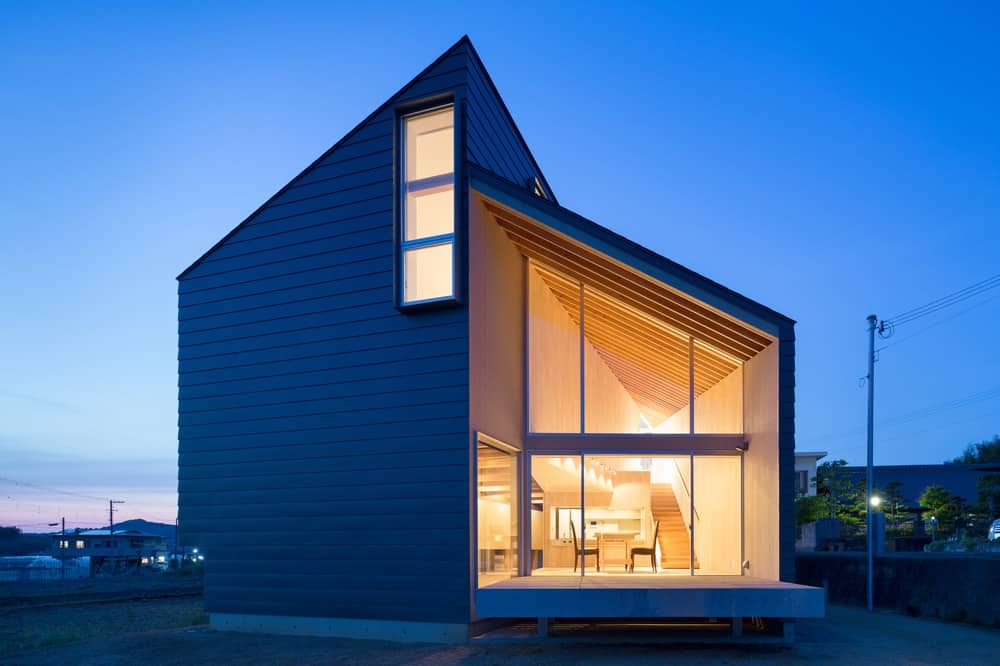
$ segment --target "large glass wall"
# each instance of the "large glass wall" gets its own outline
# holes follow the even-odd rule
[[[581,574],[584,567],[596,567],[596,558],[588,555],[581,566],[578,555],[586,541],[583,532],[583,511],[581,497],[581,480],[582,460],[579,454],[562,456],[532,456],[530,460],[530,472],[532,489],[531,540],[533,553],[531,570],[533,574],[552,575]]]
[[[532,495],[532,549],[538,552],[532,563],[533,575],[688,575],[693,574],[739,575],[742,552],[742,492],[741,459],[739,455],[599,455],[535,456],[531,457]]]
[[[742,363],[683,332],[675,323],[660,319],[602,291],[531,261],[528,265],[528,430],[533,433],[590,434],[732,434],[742,432]]]
[[[477,446],[477,503],[479,570],[478,586],[483,587],[516,575],[518,570],[518,510],[517,455],[494,447],[482,441]]]
[[[584,383],[585,427],[587,433],[689,433],[688,406],[690,401],[689,340],[658,321],[643,316],[621,302],[584,286]]]

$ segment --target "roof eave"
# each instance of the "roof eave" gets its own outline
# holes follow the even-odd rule
[[[615,250],[611,255],[636,269],[654,276],[656,272],[647,269],[654,268],[693,288],[691,295],[702,299],[711,304],[713,300],[720,299],[730,306],[728,313],[784,339],[787,333],[795,324],[795,320],[714,281],[697,272],[652,251],[556,203],[534,195],[524,188],[474,164],[468,162],[465,167],[473,187],[484,194],[501,197],[500,202],[519,209],[521,213],[549,223],[555,228],[578,240],[590,243],[593,238],[606,246],[602,251],[609,248]],[[771,325],[762,327],[756,320],[761,320]],[[733,308],[744,314],[732,313]]]

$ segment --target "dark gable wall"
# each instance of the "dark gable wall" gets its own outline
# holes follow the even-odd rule
[[[393,124],[395,104],[447,92],[465,100],[468,159],[520,183],[536,175],[498,101],[492,97],[470,45],[463,39],[370,119],[282,191],[179,279],[179,512],[185,542],[202,546],[208,559],[204,601],[209,612],[467,622],[470,615],[468,310],[464,307],[402,315],[393,305]]]

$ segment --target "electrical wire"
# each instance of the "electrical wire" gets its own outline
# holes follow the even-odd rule
[[[940,298],[936,299],[916,308],[901,313],[887,319],[892,325],[897,326],[911,322],[962,302],[979,295],[996,287],[1000,286],[1000,274],[998,274]]]
[[[1000,386],[999,386],[945,402],[932,404],[919,409],[878,422],[878,428],[893,428],[904,425],[943,413],[1000,398]],[[842,441],[863,433],[865,428],[860,426],[858,427],[819,437],[809,439],[809,441],[820,442]],[[884,441],[887,438],[879,438]]]
[[[909,335],[879,347],[874,351],[879,352],[883,350],[909,340],[952,320],[971,311],[979,308],[992,302],[997,299],[1000,295],[999,293],[960,311],[933,323],[914,332]]]
[[[7,477],[0,476],[0,482],[10,483],[14,485],[52,493],[94,500],[104,502],[108,501],[109,497],[100,497],[92,495],[59,489],[49,487],[33,483],[21,481]]]

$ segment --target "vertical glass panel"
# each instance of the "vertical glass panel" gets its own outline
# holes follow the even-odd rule
[[[694,542],[697,565],[694,573],[709,575],[740,575],[742,558],[742,501],[741,456],[716,455],[712,456],[694,456]]]
[[[695,434],[738,434],[743,432],[743,364],[730,357],[696,341],[694,351],[695,407]]]
[[[658,455],[636,454],[585,456],[584,513],[586,537],[598,550],[602,574],[669,575],[689,575],[691,544],[689,536],[690,494],[690,455]],[[587,576],[596,573],[596,567],[588,567]]]
[[[528,266],[528,319],[529,431],[541,433],[580,433],[580,389],[579,284],[530,262]]]
[[[560,456],[532,456],[530,461],[531,487],[531,572],[538,575],[582,575],[583,569],[580,560],[580,549],[583,545],[581,487],[581,457],[577,455]],[[596,564],[595,556],[588,553],[586,563],[588,570]]]
[[[454,152],[453,111],[451,107],[407,117],[405,123],[406,149],[405,181],[409,182],[453,172],[454,168]]]
[[[690,380],[688,339],[663,323],[614,298],[584,287],[584,335],[585,431],[589,433],[689,433],[689,386]]]
[[[405,241],[454,233],[454,203],[453,184],[449,183],[438,186],[408,191],[406,195],[405,228]]]
[[[443,244],[404,250],[404,300],[410,302],[452,296],[453,285],[452,270],[452,242]]]
[[[477,473],[478,495],[477,511],[479,566],[478,586],[483,587],[508,578],[517,574],[518,540],[519,535],[518,524],[517,456],[480,442],[477,451]]]

